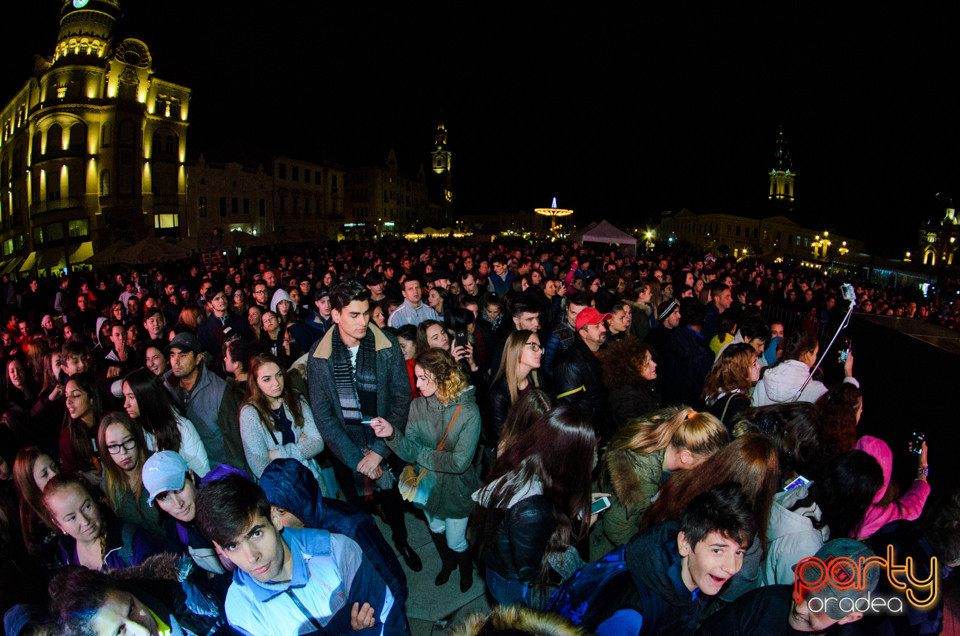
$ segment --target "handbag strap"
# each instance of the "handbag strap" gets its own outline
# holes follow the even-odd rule
[[[457,419],[462,409],[463,405],[461,403],[457,408],[437,448],[437,451],[442,451],[445,445],[445,441],[454,423]]]

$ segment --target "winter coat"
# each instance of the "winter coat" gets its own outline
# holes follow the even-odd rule
[[[596,561],[618,546],[627,544],[639,530],[643,512],[648,508],[654,495],[659,491],[667,476],[662,467],[666,449],[643,453],[625,449],[617,451],[609,451],[605,454],[598,487],[600,492],[610,493],[611,507],[600,515],[590,532],[590,561]]]
[[[597,433],[606,432],[607,424],[607,400],[608,394],[602,380],[601,361],[579,337],[558,359],[555,367],[553,380],[554,388],[560,402],[577,406],[586,416],[590,417]]]
[[[322,497],[318,481],[301,463],[291,459],[278,459],[271,462],[264,471],[259,483],[271,504],[278,506],[294,514],[308,527],[346,535],[358,543],[364,554],[384,580],[402,608],[407,595],[407,587],[405,575],[394,551],[388,544],[371,516],[340,500]]]
[[[617,635],[664,634],[679,636],[692,633],[710,597],[696,590],[692,592],[686,587],[682,577],[682,560],[678,550],[677,539],[680,524],[669,522],[652,526],[636,536],[626,547],[626,563],[633,585],[611,593],[609,618],[595,628],[597,636]]]
[[[920,516],[930,492],[930,485],[924,480],[915,479],[907,492],[896,501],[883,506],[879,505],[888,488],[892,473],[893,457],[890,448],[883,440],[870,436],[862,436],[855,445],[853,449],[865,451],[877,460],[881,467],[883,476],[883,485],[877,492],[862,521],[855,531],[856,539],[864,539],[869,537],[886,524],[900,519],[915,520]]]
[[[714,362],[714,357],[705,337],[688,327],[681,326],[676,328],[664,347],[662,380],[663,404],[672,406],[693,405],[699,401],[704,382]]]
[[[166,551],[169,546],[159,538],[144,530],[115,518],[108,512],[103,514],[103,522],[107,527],[104,555],[103,554],[104,567],[116,569],[129,567],[138,564],[151,555]],[[80,565],[75,538],[65,534],[59,538],[61,562],[68,565]]]
[[[176,412],[175,417],[182,444],[177,451],[185,461],[190,469],[200,477],[204,477],[210,469],[209,459],[205,448],[196,428],[190,420]],[[148,448],[152,451],[158,451],[155,435],[143,429],[144,437]]]
[[[802,558],[813,556],[830,538],[829,527],[815,528],[813,521],[820,522],[822,514],[816,503],[790,510],[797,502],[808,497],[810,484],[775,494],[767,529],[768,547],[760,578],[761,585],[788,584],[795,582],[793,568]]]
[[[797,394],[810,373],[810,368],[804,363],[798,360],[785,360],[778,365],[768,368],[756,385],[753,395],[753,405],[757,407],[793,401],[808,402],[814,402],[829,390],[824,384],[813,379],[805,386],[798,399]],[[851,376],[843,380],[859,387],[858,381]]]
[[[425,468],[435,473],[436,481],[423,508],[431,516],[444,519],[461,519],[469,517],[474,505],[470,495],[481,485],[475,460],[480,432],[480,415],[475,400],[475,389],[471,386],[444,406],[435,395],[414,399],[411,404],[405,433],[395,427],[393,437],[386,440],[388,447],[406,462],[416,462],[418,469]],[[438,452],[437,448],[459,405],[463,407],[446,438],[443,450]]]
[[[608,397],[608,401],[614,430],[620,430],[633,419],[659,409],[659,401],[655,391],[653,383],[644,381],[644,385],[626,384],[610,391]]]
[[[316,424],[327,447],[337,459],[350,469],[355,469],[367,449],[387,458],[389,451],[384,441],[376,437],[370,427],[361,424],[345,426],[331,361],[333,334],[332,328],[314,347],[307,358],[307,368],[310,402]],[[377,415],[387,420],[398,430],[405,431],[411,399],[406,363],[399,344],[393,335],[369,323],[366,338],[374,338],[377,387]],[[379,483],[386,487],[391,486],[387,470]]]
[[[240,411],[239,418],[240,433],[247,462],[255,477],[259,480],[264,470],[271,461],[268,454],[271,451],[279,451],[279,457],[296,459],[307,467],[315,477],[320,478],[320,466],[314,458],[324,449],[323,440],[317,428],[310,408],[305,399],[298,396],[301,406],[303,421],[299,426],[285,403],[282,407],[286,416],[292,423],[294,443],[282,444],[282,433],[274,430],[271,422],[264,422],[258,410],[251,404],[244,404]],[[300,440],[300,435],[305,435],[306,439]]]
[[[369,603],[375,610],[376,625],[355,633],[360,634],[406,634],[403,610],[356,542],[346,536],[322,530],[285,528],[281,536],[289,547],[292,560],[292,580],[280,583],[262,583],[240,569],[236,570],[226,600],[226,613],[229,624],[240,633],[260,636],[318,632],[334,634],[350,633],[350,613],[354,603]]]
[[[491,510],[489,514],[495,515],[498,520],[493,536],[488,536],[481,556],[486,566],[502,577],[526,583],[533,583],[540,573],[548,541],[556,528],[556,520],[542,491],[542,484],[537,479],[519,488],[506,506]],[[473,494],[473,498],[479,505],[490,508],[489,495],[499,482],[499,479]]]

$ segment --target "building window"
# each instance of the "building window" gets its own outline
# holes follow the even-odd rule
[[[155,229],[173,229],[179,227],[179,214],[155,214]]]
[[[291,170],[292,170],[292,180],[295,181],[299,181],[299,167],[297,166],[293,166]]]
[[[53,201],[61,199],[60,181],[60,171],[55,165],[51,170],[45,171],[47,190],[47,201]]]
[[[262,198],[259,201],[259,216],[264,218],[265,214],[265,202]]]
[[[310,183],[310,180],[311,172],[309,168],[304,168],[304,182],[308,184]]]
[[[199,217],[206,218],[207,214],[207,201],[205,196],[199,197],[199,202],[198,207]]]
[[[105,170],[101,172],[100,179],[100,196],[110,196],[110,176],[109,171]]]
[[[250,214],[250,202],[248,198],[244,198],[243,201],[243,214],[247,216]]]
[[[77,219],[69,221],[68,229],[68,236],[71,238],[86,238],[89,234],[89,223],[88,219]]]
[[[239,213],[239,202],[238,198],[234,197],[231,200],[231,214],[235,215]]]
[[[225,197],[219,197],[219,209],[221,218],[227,216],[227,203]]]
[[[43,226],[38,226],[34,228],[34,243],[35,247],[43,244],[44,240]]]
[[[321,185],[321,176],[319,171],[316,171],[314,175],[314,181],[315,185]],[[336,178],[335,174],[333,177],[335,183]]]
[[[278,177],[281,179],[286,179],[286,172],[287,166],[283,163],[279,163],[278,168]]]
[[[741,236],[741,226],[737,225],[739,226],[736,226],[736,231],[735,233],[737,237]]]

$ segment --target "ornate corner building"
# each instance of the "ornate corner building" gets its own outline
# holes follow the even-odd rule
[[[52,58],[37,56],[32,76],[0,113],[0,245],[2,252],[1,273],[31,272],[50,274],[85,260],[94,251],[122,239],[137,240],[149,234],[180,234],[181,215],[186,209],[185,155],[190,89],[155,77],[152,57],[146,43],[133,38],[113,39],[122,14],[119,0],[63,0],[59,31]]]

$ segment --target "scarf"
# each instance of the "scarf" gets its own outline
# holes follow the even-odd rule
[[[369,331],[360,343],[354,369],[349,350],[343,342],[338,329],[333,329],[331,360],[335,385],[343,416],[345,428],[349,431],[353,427],[358,427],[362,441],[361,451],[366,453],[372,432],[360,422],[377,415],[377,391],[374,335]],[[374,489],[374,482],[355,470],[355,479],[358,492],[365,496],[372,496]]]

